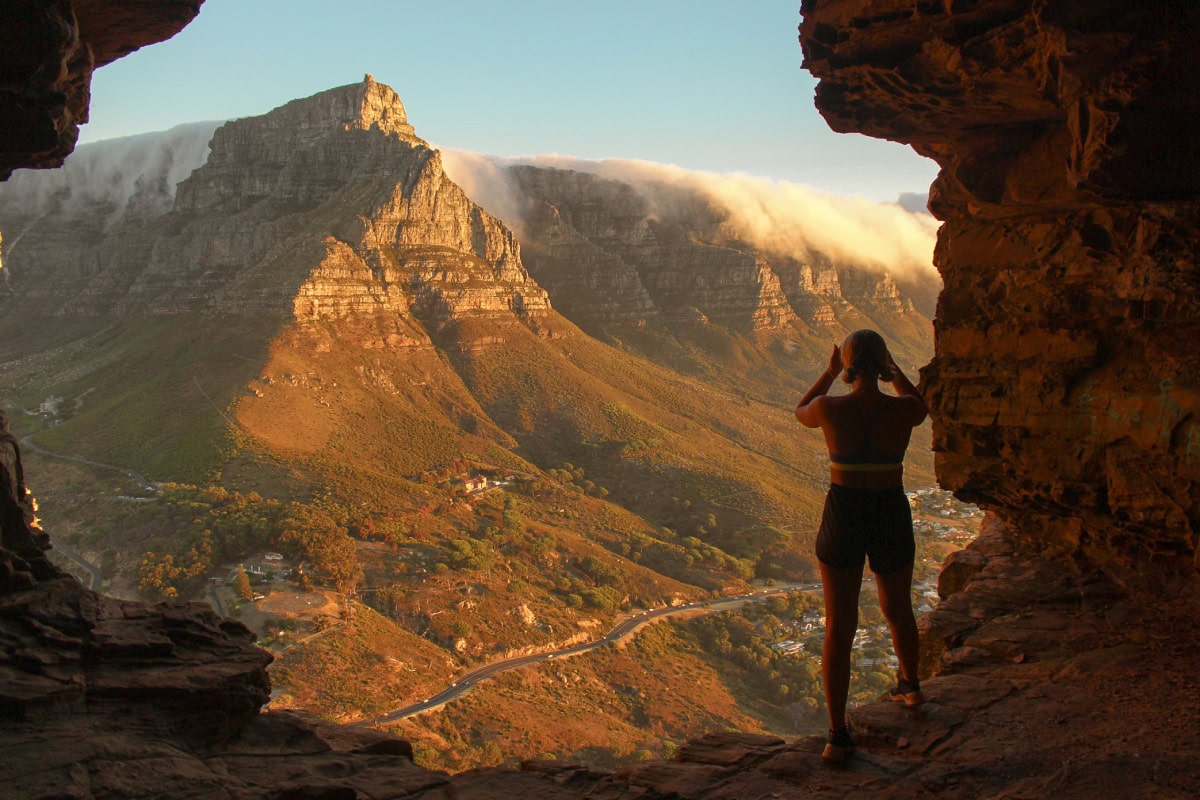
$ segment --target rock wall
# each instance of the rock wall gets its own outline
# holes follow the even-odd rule
[[[943,167],[931,193],[930,209],[944,221],[934,259],[945,283],[936,318],[936,357],[922,376],[932,406],[938,477],[944,486],[1000,515],[1016,533],[1051,553],[1081,555],[1139,572],[1151,564],[1192,569],[1200,565],[1200,350],[1200,267],[1196,234],[1200,226],[1200,94],[1196,87],[1200,6],[1181,0],[1151,3],[1000,0],[905,2],[898,0],[806,0],[800,32],[806,67],[821,79],[815,102],[832,127],[908,143]]]
[[[16,167],[58,167],[75,146],[79,124],[87,122],[92,70],[144,46],[172,37],[196,16],[204,0],[7,0],[0,17],[0,103],[0,180],[5,180]]]
[[[264,115],[227,122],[212,134],[207,160],[178,184],[170,210],[149,215],[136,194],[123,203],[79,203],[42,191],[35,205],[19,187],[0,187],[0,216],[6,229],[19,232],[19,248],[11,245],[6,255],[11,277],[0,290],[2,308],[47,316],[173,314],[194,311],[218,314],[268,314],[305,320],[389,316],[384,341],[411,342],[416,328],[469,318],[514,322],[550,313],[549,297],[526,273],[515,236],[498,220],[479,207],[444,173],[439,154],[415,135],[397,93],[367,75],[364,81],[291,102]],[[26,191],[38,190],[33,181],[24,181]]]
[[[918,310],[917,304],[937,281],[901,290],[892,275],[809,248],[808,252],[769,250],[750,244],[751,235],[700,193],[687,187],[633,183],[576,171],[521,165],[505,169],[525,210],[520,226],[530,271],[572,320],[589,330],[655,323],[677,326],[707,320],[730,329],[766,335],[790,330],[795,337],[841,335],[865,324],[883,328],[896,340],[928,342],[928,315],[933,309]]]

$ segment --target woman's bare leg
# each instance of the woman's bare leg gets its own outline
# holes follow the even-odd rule
[[[913,563],[909,562],[905,567],[887,575],[875,574],[875,582],[878,590],[880,606],[890,627],[894,648],[898,659],[901,677],[909,681],[918,680],[919,648],[919,636],[912,607],[911,594]]]
[[[858,624],[858,602],[862,579],[863,566],[853,569],[839,569],[821,563],[820,567],[824,592],[826,624],[823,648],[822,673],[831,730],[836,730],[845,725],[845,714],[850,677],[850,663],[851,651]]]

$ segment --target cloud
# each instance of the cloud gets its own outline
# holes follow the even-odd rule
[[[209,121],[181,125],[169,130],[103,141],[79,146],[58,170],[18,170],[6,184],[0,184],[0,202],[20,205],[21,213],[37,217],[52,212],[67,215],[102,208],[109,214],[105,227],[121,217],[134,199],[141,213],[160,214],[169,210],[174,198],[176,185],[207,160],[212,134],[223,122]]]
[[[452,180],[460,184],[477,203],[519,230],[523,200],[505,174],[504,167],[520,164],[579,171],[631,184],[646,198],[654,215],[669,216],[700,198],[725,216],[727,232],[765,251],[805,258],[813,250],[861,267],[888,271],[901,277],[919,279],[938,278],[931,261],[939,223],[926,213],[915,213],[896,203],[879,203],[862,198],[834,195],[802,184],[776,181],[740,173],[722,175],[688,170],[672,165],[630,160],[588,160],[555,154],[532,157],[503,158],[443,149],[443,163]]]
[[[805,258],[814,250],[853,265],[892,272],[898,277],[922,280],[937,277],[931,262],[938,223],[926,213],[914,213],[900,205],[830,194],[798,183],[781,182],[739,173],[722,175],[688,170],[673,165],[631,160],[588,160],[557,154],[515,158],[503,158],[444,148],[440,154],[447,173],[475,201],[508,224],[521,236],[527,203],[505,170],[517,164],[573,170],[627,183],[644,197],[652,214],[663,217],[688,214],[701,204],[715,210],[724,220],[725,233],[766,251]],[[103,141],[79,147],[58,171],[19,170],[0,190],[0,209],[29,219],[51,212],[68,216],[79,211],[94,214],[97,207],[107,214],[106,227],[120,219],[133,205],[141,216],[159,214],[171,209],[176,185],[207,160],[212,133],[222,122],[211,121],[181,125],[167,131]]]
[[[505,167],[511,162],[469,151],[449,149],[440,149],[443,168],[452,181],[462,188],[470,199],[501,220],[520,236],[523,228],[525,205],[505,171]]]

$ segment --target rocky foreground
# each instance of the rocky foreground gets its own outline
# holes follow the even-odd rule
[[[255,713],[268,694],[263,670],[269,658],[237,623],[219,618],[204,604],[145,605],[98,596],[65,576],[17,586],[20,563],[9,561],[8,591],[0,599],[4,725],[0,727],[0,781],[6,798],[456,798],[633,798],[886,797],[993,798],[1192,797],[1200,783],[1200,686],[1195,681],[1193,643],[1200,632],[1197,608],[1131,595],[1100,574],[1082,574],[1015,551],[1001,526],[995,523],[947,569],[942,585],[965,584],[922,622],[926,665],[940,672],[924,685],[930,702],[914,712],[883,702],[856,709],[850,717],[861,749],[845,767],[823,763],[821,738],[784,739],[716,731],[681,748],[675,760],[640,763],[609,775],[561,762],[525,762],[519,770],[481,769],[452,776],[415,766],[408,743],[381,732],[342,727],[299,713]]]

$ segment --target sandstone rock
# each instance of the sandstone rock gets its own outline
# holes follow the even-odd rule
[[[744,763],[750,760],[760,760],[784,747],[785,741],[777,737],[731,732],[710,734],[697,740],[692,741],[681,747],[676,756],[677,760],[688,763],[700,763],[718,766],[731,766]]]
[[[5,714],[20,720],[52,718],[84,709],[93,717],[115,714],[131,725],[156,727],[190,741],[218,741],[235,733],[268,697],[265,668],[271,656],[253,646],[253,636],[240,624],[218,617],[208,604],[166,604],[156,607],[103,597],[81,587],[72,577],[57,577],[24,590],[5,593],[0,604],[6,660],[0,667],[6,673]]]
[[[970,579],[984,568],[987,562],[987,557],[977,551],[968,548],[950,554],[943,563],[943,567],[938,577],[937,588],[938,596],[944,599],[960,591]]]
[[[75,146],[79,125],[88,119],[92,70],[147,45],[172,37],[195,17],[204,0],[164,0],[160,2],[119,2],[115,0],[14,0],[6,5],[0,32],[0,50],[6,54],[0,73],[0,159],[0,181],[6,180],[16,167],[57,167]]]
[[[1122,565],[1132,575],[1152,563],[1195,569],[1200,550],[1200,466],[1194,410],[1200,403],[1200,353],[1185,344],[1200,335],[1200,269],[1194,249],[1200,169],[1194,144],[1200,121],[1191,80],[1198,58],[1193,39],[1200,12],[1192,3],[1133,5],[1116,1],[1047,6],[1036,2],[900,3],[806,1],[801,31],[807,66],[820,80],[816,104],[833,128],[908,142],[943,168],[931,192],[930,209],[945,221],[934,258],[946,284],[938,308],[936,358],[923,375],[932,410],[938,479],[960,496],[994,511],[1048,555],[1081,554]]]
[[[522,165],[505,168],[522,206],[521,234],[530,271],[549,292],[556,306],[588,332],[625,339],[629,327],[661,328],[683,339],[703,337],[703,329],[714,327],[753,336],[759,342],[825,340],[863,326],[877,327],[897,343],[898,352],[919,351],[923,361],[932,301],[928,288],[900,287],[892,276],[849,262],[835,262],[823,252],[771,251],[748,244],[749,232],[740,230],[701,192],[673,186],[640,184],[569,170]],[[814,350],[815,361],[828,355]],[[919,311],[914,296],[926,307]]]

